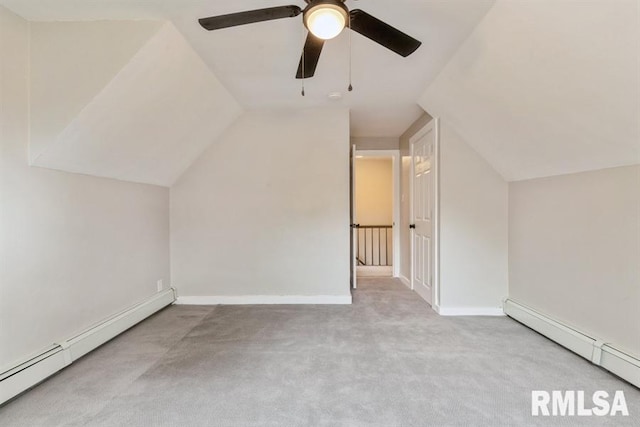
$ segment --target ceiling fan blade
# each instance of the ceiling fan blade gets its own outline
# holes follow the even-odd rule
[[[351,29],[404,57],[406,57],[413,53],[421,44],[421,42],[363,11],[358,9],[350,10],[350,15]]]
[[[301,57],[296,76],[297,79],[313,77],[324,45],[324,40],[316,37],[309,32],[307,36],[303,50],[304,53]],[[304,69],[304,78],[303,75],[303,67]]]
[[[208,30],[214,30],[253,23],[297,16],[302,13],[302,9],[294,5],[283,6],[260,9],[249,11],[211,17],[199,19],[200,26]]]

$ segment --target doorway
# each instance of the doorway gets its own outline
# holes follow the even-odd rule
[[[352,206],[353,227],[352,244],[352,257],[354,274],[353,287],[357,288],[357,277],[397,277],[399,273],[399,235],[397,227],[399,223],[400,208],[399,193],[399,178],[400,156],[398,150],[354,150],[352,178],[353,189]]]

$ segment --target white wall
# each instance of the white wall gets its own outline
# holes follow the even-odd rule
[[[182,296],[296,295],[312,296],[323,295],[345,296],[350,294],[349,273],[349,118],[347,109],[310,109],[299,110],[253,111],[245,114],[193,164],[171,189],[171,227],[172,281],[178,288]]]
[[[585,333],[640,357],[640,323],[638,315],[640,308],[640,166],[629,166],[511,183],[509,188],[510,210],[509,264],[510,276],[510,298],[563,322]]]
[[[28,24],[23,19],[0,7],[0,213],[0,367],[4,367],[60,340],[70,336],[156,292],[156,281],[163,278],[166,287],[169,283],[169,240],[168,189],[158,187],[120,182],[71,174],[27,166],[28,120]]]
[[[456,133],[447,122],[440,121],[440,308],[499,308],[508,291],[508,185],[495,170]]]

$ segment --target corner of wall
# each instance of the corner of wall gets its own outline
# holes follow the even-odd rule
[[[441,308],[472,307],[499,309],[508,291],[508,184],[499,173],[444,121],[440,119],[440,156],[439,160],[440,192],[440,248]],[[466,265],[465,269],[460,269],[459,265]]]

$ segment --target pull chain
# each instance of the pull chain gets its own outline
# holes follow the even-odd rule
[[[305,55],[306,48],[305,50],[306,44],[306,35],[303,26],[303,30],[304,42],[302,56],[302,68],[301,66],[302,72],[302,77],[301,81],[302,87],[301,94],[304,98],[305,94],[305,88],[304,84],[305,80],[305,64],[306,60]]]
[[[348,17],[349,39],[349,83],[348,90],[349,92],[353,91],[352,80],[352,42],[351,19],[351,15],[349,12]]]

